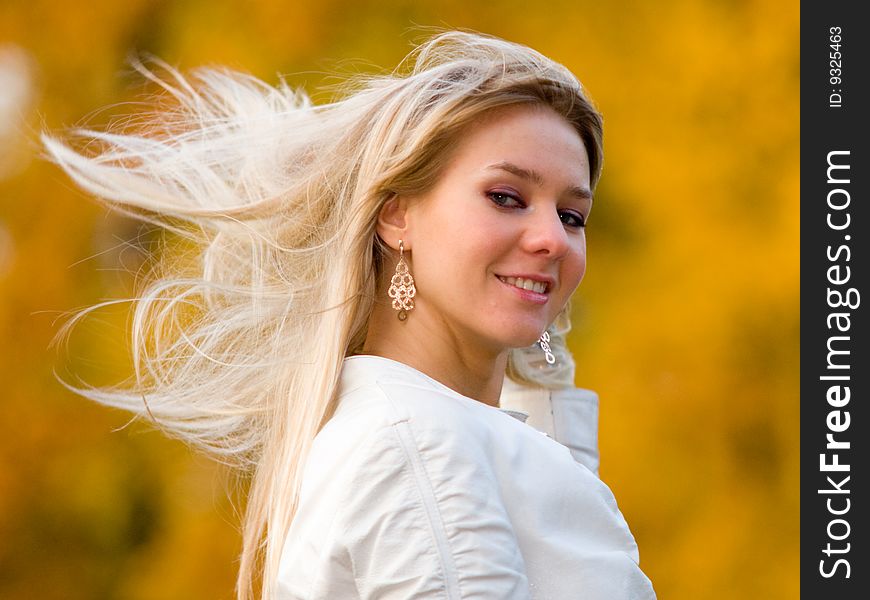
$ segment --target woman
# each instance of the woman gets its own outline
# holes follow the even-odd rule
[[[608,488],[560,442],[553,398],[572,385],[573,364],[564,344],[569,298],[585,273],[585,228],[601,166],[601,119],[571,72],[529,48],[478,34],[447,32],[422,43],[407,59],[408,73],[371,78],[343,99],[317,108],[284,85],[276,89],[248,76],[214,70],[199,71],[197,86],[172,71],[173,83],[156,79],[176,100],[140,129],[119,134],[82,132],[100,150],[87,156],[46,137],[49,154],[81,185],[120,208],[162,225],[194,244],[162,257],[165,268],[136,298],[132,332],[137,382],[128,388],[77,390],[91,398],[145,415],[163,428],[237,465],[250,475],[238,598],[252,598],[255,578],[262,576],[263,598],[653,598],[652,586],[637,566],[637,548]],[[544,397],[499,407],[504,381],[512,389]],[[525,412],[551,421],[553,440],[520,421]]]

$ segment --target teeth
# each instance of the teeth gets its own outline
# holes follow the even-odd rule
[[[529,279],[510,277],[501,277],[500,275],[499,279],[518,288],[536,292],[539,293],[544,293],[547,288],[547,283],[543,282],[539,282]]]

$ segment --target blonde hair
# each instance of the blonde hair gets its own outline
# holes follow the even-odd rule
[[[553,109],[575,127],[586,145],[593,187],[601,169],[601,118],[570,71],[528,47],[479,34],[453,31],[438,34],[416,48],[393,74],[360,79],[345,99],[317,106],[282,82],[275,88],[247,75],[215,68],[201,69],[186,78],[166,65],[163,79],[140,65],[141,72],[161,85],[171,102],[131,129],[118,132],[74,131],[89,143],[81,152],[50,136],[42,138],[49,154],[78,184],[121,211],[163,226],[180,236],[189,252],[169,252],[134,299],[131,340],[135,379],[113,388],[69,387],[89,398],[152,419],[166,432],[189,442],[251,475],[236,596],[242,600],[255,597],[254,580],[262,576],[262,598],[271,598],[282,546],[296,510],[303,467],[313,439],[337,407],[335,393],[344,357],[362,347],[386,250],[374,229],[380,208],[391,195],[423,192],[437,180],[457,136],[482,113],[504,105],[541,104]],[[509,376],[550,387],[573,383],[573,363],[563,344],[569,316],[565,309],[552,330],[562,369],[543,370],[529,351],[517,350],[510,359]],[[81,312],[64,327],[69,327],[101,304]]]

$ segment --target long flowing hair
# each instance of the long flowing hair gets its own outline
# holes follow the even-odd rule
[[[435,183],[462,131],[488,110],[518,104],[546,105],[564,117],[582,137],[588,153],[592,186],[597,183],[602,163],[602,119],[572,72],[528,47],[475,33],[451,31],[439,33],[415,48],[392,74],[355,79],[340,100],[318,106],[282,81],[274,87],[248,75],[217,68],[200,69],[186,76],[163,64],[161,74],[140,65],[141,72],[162,87],[160,109],[109,131],[75,130],[64,141],[48,134],[42,137],[49,156],[83,188],[116,209],[172,231],[184,250],[161,255],[157,268],[134,295],[130,336],[134,373],[130,380],[114,387],[71,386],[75,392],[104,404],[129,410],[239,469],[251,479],[243,522],[243,543],[236,594],[242,600],[256,597],[256,580],[262,578],[261,598],[271,599],[283,543],[297,508],[303,467],[315,435],[333,414],[343,358],[361,348],[388,249],[376,234],[376,219],[384,202],[394,195],[422,193]],[[554,344],[562,369],[549,370],[534,362],[543,354],[518,348],[510,357],[509,376],[548,387],[572,383],[573,363],[563,344],[568,320],[567,308],[554,325]],[[99,305],[79,313],[63,327],[70,327]]]

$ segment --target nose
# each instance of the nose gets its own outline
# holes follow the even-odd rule
[[[554,260],[564,258],[571,248],[571,242],[565,226],[555,208],[550,207],[534,211],[535,215],[530,215],[521,245],[528,252],[535,254],[545,255]]]

